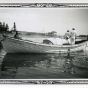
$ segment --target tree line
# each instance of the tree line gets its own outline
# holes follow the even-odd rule
[[[9,31],[9,27],[7,23],[6,25],[4,21],[3,24],[1,21],[0,23],[0,30],[1,34],[3,32],[8,32]]]
[[[1,33],[5,32],[3,33],[10,32],[9,29],[9,27],[7,23],[3,22],[4,23],[0,22],[0,33]],[[13,31],[16,31],[16,23],[14,21],[13,28],[12,27]],[[11,31],[12,31],[12,30],[11,30]]]

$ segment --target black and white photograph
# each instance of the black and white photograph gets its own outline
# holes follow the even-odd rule
[[[50,83],[49,84],[70,83],[88,83],[88,31],[88,4],[80,4],[56,3],[10,3],[12,4],[7,3],[3,4],[4,3],[0,3],[0,83],[10,82],[10,81],[14,83],[16,82],[21,83],[21,82],[25,83],[44,84]]]

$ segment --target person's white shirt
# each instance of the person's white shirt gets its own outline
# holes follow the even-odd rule
[[[75,40],[77,36],[75,29],[73,28],[71,32],[70,33],[71,37],[70,35],[70,40],[71,44],[75,44]]]
[[[73,30],[70,32],[71,38],[76,38],[77,36],[76,32],[77,31]]]

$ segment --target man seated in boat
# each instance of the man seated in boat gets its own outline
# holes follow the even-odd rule
[[[18,33],[18,31],[16,31],[16,35],[15,33],[14,38],[18,39],[22,39],[21,38]]]

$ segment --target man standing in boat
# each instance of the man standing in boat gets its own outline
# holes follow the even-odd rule
[[[67,41],[69,45],[70,43],[70,33],[68,29],[67,32],[66,32],[64,37]]]
[[[75,39],[76,41],[77,35],[75,29],[76,28],[72,28],[72,31],[70,33],[70,44],[73,44],[71,45],[75,44]]]

